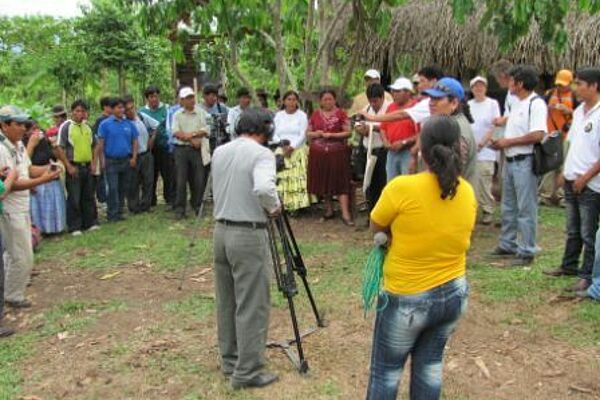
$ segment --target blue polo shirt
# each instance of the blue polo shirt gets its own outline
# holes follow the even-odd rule
[[[132,155],[133,141],[138,138],[139,134],[134,124],[130,121],[124,118],[122,119],[118,119],[114,116],[110,116],[101,123],[98,129],[98,134],[99,138],[104,140],[104,155],[108,158],[124,158]]]

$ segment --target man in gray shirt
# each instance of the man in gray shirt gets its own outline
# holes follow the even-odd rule
[[[237,128],[238,138],[217,148],[214,153],[212,163],[215,228],[214,233],[214,263],[217,310],[218,342],[220,351],[222,372],[231,378],[231,383],[234,389],[266,386],[277,381],[278,377],[263,370],[270,309],[270,259],[266,226],[268,215],[277,215],[282,211],[276,188],[275,158],[271,151],[263,145],[272,137],[273,127],[272,118],[267,112],[254,108],[246,111],[241,115]]]

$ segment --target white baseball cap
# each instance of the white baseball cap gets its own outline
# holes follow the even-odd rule
[[[373,69],[370,69],[365,72],[364,77],[368,77],[374,79],[379,79],[381,78],[380,74],[377,70]]]
[[[471,80],[470,83],[470,87],[474,86],[476,83],[480,82],[488,86],[488,82],[486,78],[482,76],[477,76]]]
[[[179,94],[179,98],[183,99],[188,97],[190,96],[194,96],[195,94],[194,90],[192,88],[188,87],[184,87],[180,89]]]
[[[389,86],[389,89],[394,91],[407,90],[412,92],[414,89],[413,83],[407,78],[403,77],[399,77],[401,78],[396,79],[393,84]]]

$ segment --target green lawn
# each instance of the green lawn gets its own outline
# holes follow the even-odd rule
[[[526,330],[541,332],[579,348],[600,345],[600,304],[589,302],[552,304],[551,300],[572,280],[552,279],[542,274],[542,269],[554,267],[560,262],[564,237],[564,210],[541,208],[540,228],[542,253],[531,268],[511,269],[499,268],[496,261],[486,255],[495,245],[498,231],[490,228],[477,231],[469,259],[468,275],[474,292],[483,304],[502,310],[504,325],[519,319]],[[197,238],[189,264],[195,269],[210,267],[212,256],[209,221],[205,220],[199,228],[195,220],[176,222],[163,210],[152,214],[133,217],[122,223],[105,225],[98,231],[85,234],[79,237],[64,236],[45,240],[35,261],[42,266],[67,264],[67,271],[90,271],[99,276],[112,273],[132,265],[146,265],[152,274],[177,276],[188,263],[188,245],[191,237]],[[0,341],[0,400],[17,398],[24,380],[19,368],[36,354],[36,349],[49,337],[64,333],[91,330],[101,316],[113,313],[125,313],[138,306],[134,301],[119,299],[107,302],[97,302],[72,297],[34,317],[29,329],[9,339]],[[304,232],[298,243],[309,268],[309,281],[322,312],[327,313],[344,305],[354,310],[361,310],[360,286],[363,264],[370,249],[367,232],[364,241],[332,235],[325,240],[318,235]],[[154,355],[147,366],[149,377],[159,382],[166,376],[201,377],[200,389],[194,389],[182,398],[186,400],[220,398],[257,399],[252,393],[233,392],[214,380],[203,367],[178,353],[167,352]],[[205,293],[193,293],[183,298],[162,304],[162,312],[169,315],[176,328],[185,330],[192,324],[207,324],[214,319],[214,299]],[[121,374],[133,373],[124,363],[133,351],[126,342],[117,342],[105,351],[105,358],[98,362]],[[334,378],[320,383],[314,390],[323,398],[340,398],[342,390]],[[545,316],[552,307],[563,307],[569,315],[561,320],[547,320]],[[273,288],[272,303],[277,309],[285,310],[286,302]],[[299,314],[310,314],[309,304],[301,294],[297,302]],[[156,330],[144,334],[159,336],[165,333],[165,327],[156,326]],[[112,284],[119,285],[116,278]]]

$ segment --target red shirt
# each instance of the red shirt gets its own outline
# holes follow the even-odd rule
[[[380,129],[384,134],[388,141],[392,144],[398,141],[408,139],[413,137],[418,133],[417,126],[411,118],[406,118],[391,122],[381,122]],[[391,104],[386,111],[386,115],[397,110],[407,109],[415,105],[417,101],[411,100],[404,106],[400,106],[395,103]]]

